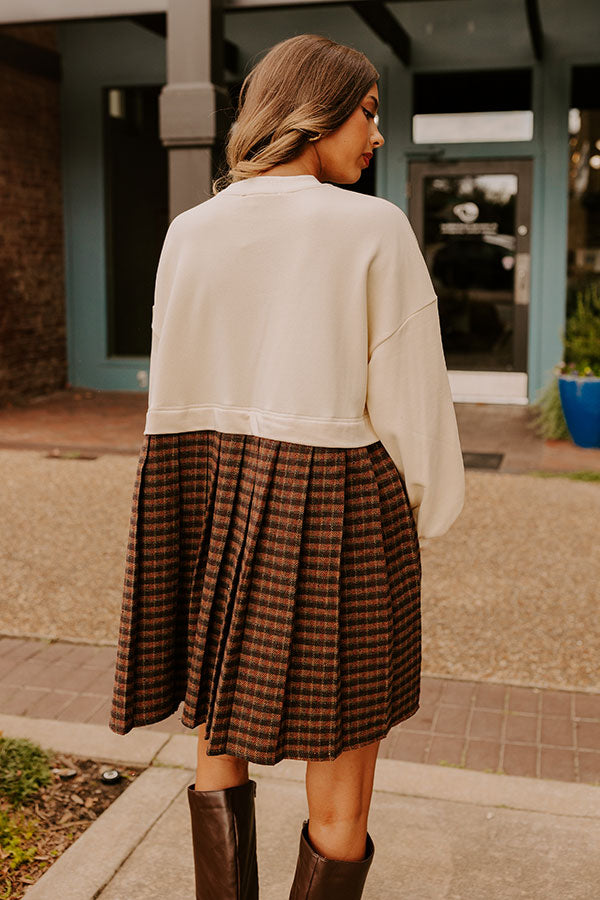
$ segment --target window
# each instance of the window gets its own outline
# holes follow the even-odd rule
[[[528,141],[533,139],[532,82],[531,69],[508,69],[472,72],[414,73],[413,89],[412,139],[414,143],[446,143]]]
[[[571,89],[571,105],[568,122],[570,155],[569,162],[569,212],[567,268],[568,272],[567,315],[574,309],[578,292],[591,290],[600,296],[600,98],[597,87],[600,82],[600,66],[573,67]]]

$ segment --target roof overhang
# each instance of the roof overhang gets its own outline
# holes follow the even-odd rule
[[[596,37],[600,26],[600,2],[596,0],[572,0],[562,3],[550,0],[458,0],[324,0],[211,0],[227,14],[272,11],[284,11],[288,9],[338,7],[353,11],[360,20],[405,65],[430,66],[463,64],[472,68],[487,64],[521,65],[542,60],[546,47],[552,47],[553,55],[591,60],[600,54]],[[175,6],[183,6],[190,0],[0,0],[0,23],[4,24],[133,18],[150,27],[151,16],[165,16],[170,2]]]

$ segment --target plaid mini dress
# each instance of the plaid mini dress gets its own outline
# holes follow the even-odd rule
[[[135,477],[109,728],[118,734],[165,719],[181,708],[181,722],[190,729],[206,722],[207,755],[227,754],[271,766],[283,759],[332,760],[341,753],[384,738],[392,726],[415,714],[419,707],[421,662],[421,565],[419,541],[403,478],[380,441],[359,447],[337,448],[305,445],[250,435],[201,430],[180,433],[144,435]]]

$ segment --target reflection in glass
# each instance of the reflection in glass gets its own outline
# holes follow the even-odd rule
[[[582,292],[591,287],[600,293],[600,109],[582,109],[572,108],[569,113],[569,128],[570,138],[568,256],[567,316],[574,310],[578,291]]]
[[[438,295],[440,318],[446,361],[449,369],[515,371],[514,350],[514,278],[516,245],[515,220],[518,179],[516,174],[483,174],[479,175],[447,175],[424,177],[424,253]]]

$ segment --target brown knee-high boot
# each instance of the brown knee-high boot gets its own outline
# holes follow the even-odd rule
[[[195,790],[194,784],[189,785],[187,791],[190,810],[196,886],[196,900],[258,900],[258,874],[256,844],[255,804],[256,782],[250,779],[243,784],[220,790],[206,791]]]
[[[291,889],[289,900],[360,900],[368,872],[374,857],[374,845],[371,837],[367,832],[365,859],[356,861],[329,859],[319,854],[313,847],[308,838],[308,820],[304,820],[301,832],[299,852],[294,880]]]

